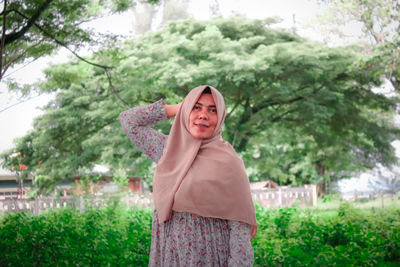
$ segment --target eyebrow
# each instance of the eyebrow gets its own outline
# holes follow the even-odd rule
[[[203,104],[199,102],[196,102],[197,105],[199,105],[203,106]],[[209,105],[211,106],[207,106],[209,107],[216,108],[216,105]]]

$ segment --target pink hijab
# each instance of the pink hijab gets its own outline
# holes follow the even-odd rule
[[[247,176],[243,162],[230,144],[222,139],[221,130],[225,117],[225,106],[223,96],[213,87],[204,85],[192,89],[183,101],[181,106],[177,113],[167,141],[165,152],[157,164],[153,182],[154,201],[159,221],[163,222],[168,220],[172,210],[180,212],[188,212],[205,217],[211,217],[245,222],[255,227],[256,223],[255,210],[250,191],[249,180]],[[189,133],[189,115],[198,99],[207,86],[211,91],[217,108],[218,122],[213,135],[206,139],[196,139]]]

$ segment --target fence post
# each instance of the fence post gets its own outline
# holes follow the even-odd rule
[[[278,203],[280,209],[282,206],[282,191],[281,187],[279,187],[278,194]]]
[[[79,200],[79,205],[80,213],[83,213],[84,210],[84,206],[83,199],[82,195],[80,195]]]
[[[33,207],[33,213],[36,217],[39,213],[39,202],[38,204],[39,198],[37,198],[34,200]]]
[[[317,206],[317,185],[312,184],[311,186],[312,190],[312,203],[313,207]]]

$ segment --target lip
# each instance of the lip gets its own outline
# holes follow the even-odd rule
[[[209,128],[209,125],[198,123],[197,124],[195,123],[194,125],[201,128]]]

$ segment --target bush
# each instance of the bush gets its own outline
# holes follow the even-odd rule
[[[88,210],[82,213],[72,209],[59,209],[36,217],[26,212],[12,213],[3,217],[0,222],[0,266],[148,266],[151,237],[151,228],[152,210],[138,208],[126,209],[115,202],[105,208]],[[400,209],[380,209],[365,211],[354,208],[345,202],[335,213],[295,208],[267,209],[257,206],[258,233],[252,242],[255,253],[255,266],[397,266],[400,261]]]
[[[336,216],[325,216],[321,213],[316,215],[306,210],[288,208],[276,210],[272,209],[266,210],[259,207],[257,211],[257,218],[264,218],[259,220],[259,232],[253,240],[253,246],[255,250],[255,266],[396,266],[400,260],[400,209],[394,209],[376,210],[375,213],[365,212],[353,208],[345,202],[339,209]]]
[[[118,205],[112,205],[106,208],[86,210],[82,215],[79,211],[68,209],[61,209],[37,216],[24,212],[8,214],[2,218],[0,225],[0,266],[148,266],[151,237],[151,227],[152,211],[135,208],[127,210]]]

